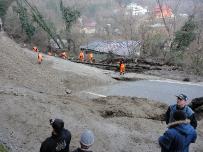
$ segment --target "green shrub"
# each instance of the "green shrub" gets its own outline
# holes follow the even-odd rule
[[[0,144],[0,152],[8,152],[8,151],[5,147],[4,145]]]

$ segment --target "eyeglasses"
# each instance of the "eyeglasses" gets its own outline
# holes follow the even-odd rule
[[[178,97],[177,100],[184,100],[182,99]]]

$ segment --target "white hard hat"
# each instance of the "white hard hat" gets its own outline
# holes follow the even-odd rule
[[[94,135],[92,131],[90,130],[85,130],[81,135],[80,143],[85,146],[86,146],[90,147],[94,142]]]

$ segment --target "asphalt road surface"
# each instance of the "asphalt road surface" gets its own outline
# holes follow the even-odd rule
[[[87,93],[97,96],[103,97],[104,96],[132,96],[146,98],[167,103],[170,104],[176,103],[176,99],[175,95],[177,95],[181,93],[183,93],[187,95],[189,99],[189,101],[197,97],[202,97],[203,95],[203,84],[193,83],[182,82],[169,80],[140,80],[142,81],[128,82],[124,82],[117,84],[112,85],[94,90],[88,91]]]

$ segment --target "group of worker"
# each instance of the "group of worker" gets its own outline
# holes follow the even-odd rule
[[[120,75],[124,75],[125,71],[125,67],[126,67],[123,59],[121,59],[119,63],[119,69]],[[91,52],[89,52],[88,57],[88,61],[91,63],[93,63],[94,59],[93,58],[93,53]],[[84,53],[85,52],[81,51],[80,50],[79,57],[80,62],[84,62]]]
[[[37,53],[38,55],[37,56],[37,60],[38,64],[41,64],[43,60],[43,57],[38,48],[35,46],[34,48],[33,46],[33,51]],[[67,58],[68,60],[68,56],[66,52],[65,51],[59,54],[61,55],[59,55],[61,58],[66,60]],[[52,56],[52,53],[50,52],[46,53],[50,56]]]
[[[51,125],[53,129],[51,137],[49,137],[44,141],[42,143],[40,148],[40,152],[70,152],[69,147],[71,140],[71,132],[68,130],[64,128],[64,121],[60,119],[51,120],[53,119],[50,120],[50,125]],[[86,130],[81,134],[80,141],[80,147],[79,147],[71,152],[93,152],[88,150],[93,145],[94,141],[94,133],[90,130]]]
[[[38,48],[35,46],[34,48],[33,46],[33,51],[37,53],[38,53],[38,63],[41,64],[42,62],[43,57]],[[68,59],[68,57],[67,52],[63,51],[65,52],[60,53],[59,56],[60,57],[63,59],[66,59],[64,60]],[[84,58],[85,56],[83,51],[80,51],[79,56],[79,60],[82,62],[84,62]],[[91,63],[93,63],[94,59],[93,58],[93,54],[91,51],[88,55],[88,61]],[[52,56],[52,53],[50,52],[46,53],[50,56]]]
[[[79,54],[79,57],[78,57],[80,61],[80,62],[84,62],[85,57],[84,53],[85,52],[81,50]],[[87,62],[88,60],[91,64],[92,63],[94,62],[93,53],[91,52],[88,53],[88,57]]]
[[[33,51],[37,53],[38,53],[38,54],[37,58],[38,64],[41,64],[43,60],[43,57],[38,48],[35,46],[34,48],[33,46]],[[120,75],[124,75],[125,71],[125,65],[123,60],[121,60],[119,64],[119,69]],[[95,62],[94,57],[93,59],[93,54],[94,53],[90,52],[88,54],[88,61],[91,63]],[[79,58],[80,62],[84,62],[84,58],[85,58],[84,52],[81,50],[79,54]],[[68,56],[66,52],[61,52],[59,56],[63,59],[67,60],[68,58]],[[47,53],[49,54],[47,55],[52,56],[52,53],[50,52]]]

